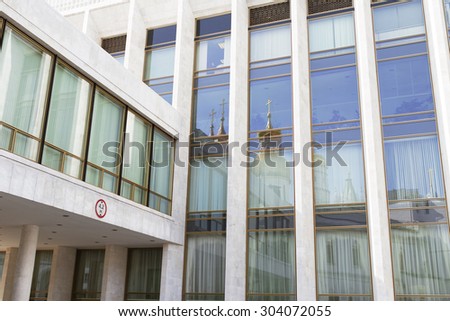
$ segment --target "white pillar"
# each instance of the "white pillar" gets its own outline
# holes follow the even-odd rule
[[[51,270],[49,285],[48,296],[47,301],[70,301],[72,297],[72,291],[75,267],[76,257],[77,252],[75,248],[67,247],[58,247],[53,250]]]
[[[14,275],[14,281],[11,298],[12,301],[29,301],[34,267],[37,246],[39,231],[39,227],[35,225],[26,225],[22,227],[20,244],[17,256],[16,267]]]
[[[163,245],[163,256],[161,280],[160,300],[182,300],[182,294],[183,270],[184,264],[184,248],[183,248],[187,202],[188,188],[189,154],[188,148],[190,127],[194,54],[195,20],[190,4],[189,0],[178,0],[176,45],[175,50],[174,74],[173,107],[177,109],[180,115],[179,134],[176,151],[176,158],[174,172],[173,190],[177,192],[173,198],[172,211],[172,215],[176,221],[180,223],[179,227],[180,239],[179,245],[167,244]]]
[[[136,0],[131,0],[130,2],[128,16],[127,36],[124,62],[124,66],[139,79],[143,79],[143,73],[145,56],[146,34],[146,28],[144,20],[140,12],[139,6]]]
[[[292,68],[293,90],[293,115],[294,137],[294,153],[300,159],[294,169],[295,185],[296,245],[297,280],[297,299],[309,301],[316,300],[315,238],[314,224],[313,181],[313,168],[302,160],[306,159],[312,162],[312,148],[303,149],[312,141],[311,131],[310,75],[309,66],[309,49],[307,33],[307,18],[308,10],[307,1],[291,1],[292,39]]]
[[[183,246],[171,244],[163,244],[163,251],[161,273],[160,301],[181,301],[182,297],[182,284],[181,279],[183,275],[183,253],[184,249]]]
[[[14,276],[16,265],[17,256],[18,250],[17,248],[8,248],[6,251],[4,263],[2,276],[0,284],[0,301],[7,301],[11,300],[11,296],[14,282]]]
[[[450,190],[450,127],[448,124],[450,117],[450,53],[448,43],[446,19],[444,8],[442,0],[423,0],[427,34],[431,72],[433,83],[434,95],[440,146],[442,158],[442,164],[444,175],[444,182],[447,189],[447,197],[449,196]]]
[[[92,17],[91,13],[89,9],[88,9],[84,11],[84,13],[82,31],[85,34],[92,40],[100,45],[101,43],[101,39],[99,36],[97,28]]]
[[[225,288],[225,300],[246,300],[246,245],[247,193],[247,168],[241,165],[241,162],[245,162],[247,157],[241,150],[241,146],[247,142],[248,102],[248,42],[249,12],[246,0],[232,0],[231,30],[230,77],[229,130],[229,145],[237,144],[236,148],[230,149],[229,154],[227,197],[227,210]]]
[[[390,243],[390,230],[383,154],[383,135],[381,126],[379,93],[377,83],[377,73],[374,38],[372,27],[372,11],[370,1],[354,1],[357,53],[362,131],[366,180],[367,210],[372,269],[372,279],[374,300],[394,300],[394,294],[392,265]]]
[[[103,272],[102,286],[101,301],[123,301],[124,299],[126,278],[127,266],[127,258],[128,250],[126,247],[114,245],[107,245],[105,251],[105,256]]]

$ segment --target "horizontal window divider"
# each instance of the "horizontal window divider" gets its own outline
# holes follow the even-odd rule
[[[2,121],[0,121],[0,126],[3,126],[8,128],[15,132],[16,132],[22,135],[35,140],[37,141],[41,141],[40,140],[39,138],[24,131],[9,124]]]
[[[146,53],[153,51],[155,51],[159,49],[164,49],[172,47],[175,47],[176,43],[175,41],[168,41],[170,42],[166,42],[153,45],[146,45],[145,50]]]
[[[445,203],[445,198],[419,198],[417,199],[411,199],[393,200],[388,200],[388,203],[391,204],[395,203],[410,202],[421,202],[438,201],[444,201]]]
[[[417,210],[422,210],[439,209],[446,209],[446,206],[444,205],[440,206],[430,206],[412,207],[407,207],[395,208],[391,208],[388,210],[393,211]]]
[[[336,54],[332,54],[329,56],[310,57],[311,60],[315,60],[327,58],[342,56],[353,54],[357,53],[356,52],[355,45],[351,45],[351,46],[338,47],[338,48],[322,50],[319,51],[309,52],[310,56],[329,52],[346,50],[348,49],[352,49],[353,47],[354,51],[352,52],[344,52]]]
[[[87,161],[87,165],[92,167],[104,173],[110,174],[111,175],[117,178],[119,177],[119,176],[118,172],[117,174],[106,169],[102,168],[102,167],[95,164],[91,163]],[[119,167],[119,165],[115,166],[118,167]]]
[[[291,76],[291,73],[286,73],[288,74],[281,74],[267,77],[253,78],[249,79],[250,82],[254,81],[258,81],[263,80],[279,78]]]
[[[281,217],[295,217],[295,213],[293,211],[292,213],[280,214],[270,214],[252,215],[247,215],[247,218],[250,219],[267,218],[276,217],[274,218]]]
[[[343,127],[330,129],[314,130],[313,129],[312,134],[316,134],[330,132],[336,132],[352,130],[356,130],[361,129],[361,126],[353,126],[351,127]]]
[[[295,296],[298,294],[294,293],[265,293],[249,292],[248,291],[247,296]]]
[[[332,293],[318,293],[318,296],[333,296],[350,297],[354,296],[359,297],[372,297],[372,294],[355,294],[357,293],[352,294],[348,294]]]
[[[377,59],[377,62],[380,63],[390,61],[399,60],[409,58],[411,58],[423,56],[427,56],[429,54],[426,52],[422,52],[424,53],[419,53],[415,54],[407,55],[393,57],[381,59]]]
[[[64,155],[67,155],[71,157],[79,160],[83,162],[85,160],[80,156],[78,156],[67,151],[50,143],[46,141],[45,140],[44,145],[56,150]]]
[[[172,84],[174,80],[169,78],[173,78],[173,76],[169,76],[171,77],[152,78],[148,79],[144,79],[143,82],[146,82],[146,83],[149,87],[163,85]],[[153,84],[147,84],[147,82],[156,80],[166,79],[167,78],[168,80],[170,79],[170,81],[164,82]]]
[[[276,21],[269,22],[255,25],[249,27],[249,31],[261,30],[270,29],[274,27],[274,26],[278,26],[289,25],[291,21],[290,17],[289,19],[285,19]]]
[[[224,66],[222,67],[212,68],[196,70],[194,72],[194,78],[198,78],[203,76],[197,76],[197,74],[202,73],[203,73],[211,71],[218,71],[230,69],[230,66]],[[216,75],[227,74],[230,72],[225,72],[218,74],[213,74]]]
[[[435,114],[435,110],[433,109],[429,109],[431,110],[417,112],[407,113],[396,114],[390,115],[382,116],[382,119],[396,118],[399,117],[405,117],[417,115],[426,114]]]
[[[141,185],[130,180],[126,178],[122,177],[121,179],[126,183],[132,185],[132,186],[140,188],[146,191],[149,189],[143,185]]]
[[[434,121],[436,120],[435,116],[434,118],[427,118],[421,119],[409,120],[394,122],[387,123],[383,123],[383,126],[392,126],[402,124],[420,123],[425,122]]]
[[[411,138],[423,138],[431,136],[435,136],[438,134],[435,132],[429,132],[425,133],[422,133],[405,135],[401,136],[395,136],[383,137],[385,142],[388,141],[397,140],[401,140]]]
[[[383,49],[386,48],[395,47],[400,45],[409,44],[414,44],[424,42],[426,41],[426,35],[424,34],[417,34],[413,35],[407,36],[393,38],[382,40],[375,41],[377,46],[384,43],[395,42],[397,42],[403,40],[412,39],[422,37],[424,37],[420,40],[410,42],[392,45],[390,46],[382,47]],[[377,47],[376,49],[382,49]]]
[[[220,84],[212,85],[200,87],[194,87],[193,89],[194,91],[197,90],[212,88],[220,87],[224,87],[229,86],[229,83],[222,83]]]
[[[355,119],[351,120],[347,120],[331,122],[319,123],[313,123],[312,125],[313,129],[315,127],[321,126],[325,126],[337,124],[355,123],[360,123],[360,119]],[[333,130],[335,129],[331,129],[329,130]],[[359,125],[358,127],[360,127]]]
[[[342,142],[345,142],[345,145],[357,144],[361,144],[363,142],[360,140],[341,140],[339,141],[334,141],[331,143],[319,143],[323,146],[321,147],[331,147],[337,145]]]
[[[225,31],[221,31],[209,34],[198,36],[195,37],[195,42],[200,42],[206,40],[211,40],[228,36],[231,36],[231,30],[227,30]]]
[[[360,224],[362,225],[349,225],[323,226],[317,226],[314,228],[318,231],[323,230],[340,230],[359,229],[367,229],[369,225],[365,224]]]
[[[247,232],[260,232],[264,233],[269,232],[286,232],[295,231],[295,227],[284,227],[286,228],[281,228],[257,229],[248,229]]]
[[[316,215],[340,215],[357,214],[366,214],[367,211],[365,210],[345,211],[339,212],[341,211],[325,212],[318,212],[316,209],[315,214]]]
[[[215,220],[222,221],[226,221],[227,218],[225,217],[210,217],[192,218],[189,217],[185,220],[189,222],[204,221],[217,221]]]
[[[216,292],[185,292],[185,295],[224,295],[224,292],[214,293]]]
[[[249,131],[249,134],[255,134],[263,132],[281,131],[289,130],[293,130],[293,127],[283,127],[279,128],[273,128],[269,130],[270,129],[266,129],[251,131]]]
[[[335,66],[323,68],[313,69],[309,70],[311,71],[311,73],[324,71],[333,70],[342,69],[344,68],[355,67],[357,66],[355,62],[354,64],[348,64]]]
[[[260,149],[250,150],[252,149],[247,149],[247,152],[250,153],[254,153],[261,154],[274,152],[279,151],[291,151],[293,150],[293,146],[289,147],[281,148],[274,148]]]
[[[390,226],[393,227],[407,227],[420,226],[424,226],[443,225],[448,225],[448,222],[446,221],[444,222],[422,222],[404,223],[390,223]]]
[[[206,234],[221,235],[226,234],[226,231],[202,231],[198,232],[186,231],[186,234],[189,235],[199,235]]]
[[[275,67],[287,65],[291,65],[291,62],[283,62],[275,64],[271,65],[268,65],[252,67],[249,68],[250,71],[263,69]]]
[[[407,297],[429,298],[450,298],[450,295],[446,294],[441,295],[433,294],[396,294],[395,297],[402,297],[409,298]]]

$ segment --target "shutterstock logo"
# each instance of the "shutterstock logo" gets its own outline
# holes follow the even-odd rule
[[[180,167],[190,166],[195,167],[204,166],[213,168],[222,167],[240,166],[250,168],[259,166],[272,167],[283,167],[292,168],[302,164],[309,167],[330,166],[334,164],[341,166],[348,166],[340,154],[341,149],[349,142],[345,141],[333,141],[332,133],[327,131],[324,142],[313,141],[307,143],[301,148],[301,152],[294,152],[292,141],[280,141],[268,139],[257,141],[250,141],[245,143],[222,141],[210,141],[204,140],[197,142],[193,141],[189,142],[178,141],[174,146],[174,142],[158,142],[154,147],[151,141],[144,145],[130,139],[130,135],[125,135],[123,154],[120,142],[107,142],[102,149],[105,159],[102,163],[103,168],[113,168],[123,164],[123,168],[143,168],[149,165],[153,167],[165,167],[174,165]],[[242,160],[237,165],[233,158],[239,152]],[[189,153],[191,161],[178,157]],[[317,156],[310,157],[312,149]],[[158,153],[150,153],[151,149],[156,149]]]

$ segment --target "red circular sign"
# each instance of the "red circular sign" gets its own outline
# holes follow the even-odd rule
[[[106,216],[107,210],[107,206],[106,202],[102,199],[99,199],[96,203],[95,208],[95,212],[98,218],[103,218]]]

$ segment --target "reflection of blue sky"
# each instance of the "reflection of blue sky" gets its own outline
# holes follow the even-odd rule
[[[339,121],[359,119],[358,90],[356,71],[356,67],[348,67],[339,69],[314,72],[311,78],[313,114],[313,123],[335,122]]]
[[[271,108],[271,119],[273,128],[277,128],[292,127],[292,98],[291,77],[289,76],[278,78],[254,81],[250,85],[250,131],[266,129],[267,120],[267,102],[269,98],[272,101]]]
[[[195,94],[195,123],[192,129],[199,129],[208,136],[210,129],[210,125],[211,119],[210,115],[213,108],[216,112],[214,124],[214,130],[216,134],[219,128],[222,108],[221,105],[224,98],[225,100],[224,117],[225,119],[224,124],[225,130],[228,134],[229,114],[229,86],[219,86],[221,87],[207,88],[198,90]]]
[[[382,62],[379,63],[379,81],[383,115],[401,114],[429,110],[433,110],[433,102],[428,62],[428,58],[425,54],[424,56],[405,58],[397,60]]]

